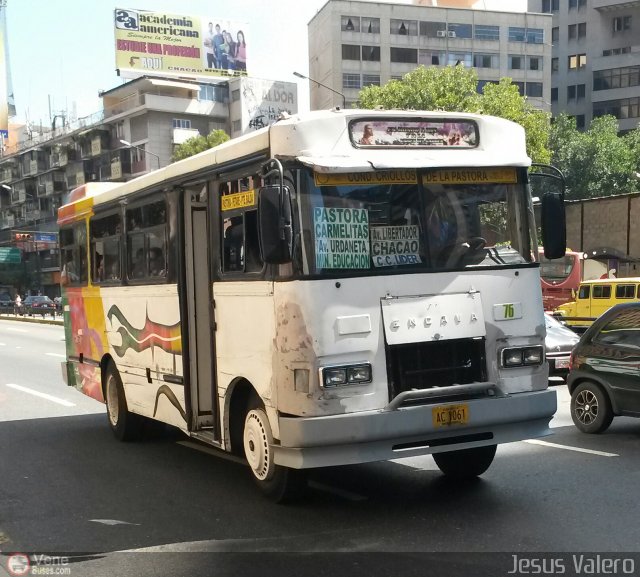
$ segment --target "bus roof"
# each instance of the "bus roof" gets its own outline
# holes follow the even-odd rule
[[[142,190],[151,189],[163,184],[184,182],[238,160],[263,154],[266,158],[295,159],[319,172],[362,172],[391,169],[485,167],[503,166],[528,167],[532,163],[526,152],[524,129],[516,123],[500,118],[467,113],[429,112],[425,111],[333,109],[293,115],[282,119],[270,126],[228,141],[214,148],[123,183],[111,183],[97,191],[82,186],[72,191],[69,202],[59,209],[58,224],[70,222],[84,214],[93,206],[116,200]],[[475,146],[441,146],[437,147],[376,145],[372,146],[358,146],[350,132],[353,123],[384,124],[385,120],[397,123],[421,121],[425,124],[434,123],[444,126],[457,123],[477,126],[478,137]]]
[[[593,284],[598,284],[627,283],[640,283],[640,277],[625,277],[621,278],[616,278],[594,279],[581,281],[580,285]]]

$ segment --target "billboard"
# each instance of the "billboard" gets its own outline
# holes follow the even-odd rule
[[[213,15],[204,17],[127,9],[115,8],[114,15],[116,66],[121,76],[132,78],[147,74],[187,77],[222,77],[247,75],[247,42],[248,26],[242,22],[217,18]]]

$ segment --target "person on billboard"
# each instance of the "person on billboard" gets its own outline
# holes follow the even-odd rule
[[[237,41],[235,49],[235,69],[237,70],[246,71],[246,46],[244,34],[242,30],[237,31]]]
[[[224,40],[224,44],[222,46],[222,68],[226,70],[233,70],[235,66],[235,54],[236,44],[233,40],[231,33],[223,31]]]
[[[214,57],[216,69],[222,69],[222,45],[224,44],[225,40],[219,24],[215,24],[215,30],[216,32],[213,38]]]
[[[209,21],[208,27],[208,31],[206,35],[204,40],[205,52],[207,60],[207,68],[214,68],[215,64],[214,41],[215,34],[214,31],[213,23]]]

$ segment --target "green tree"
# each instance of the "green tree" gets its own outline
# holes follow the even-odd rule
[[[634,191],[638,187],[635,175],[639,164],[638,155],[640,143],[640,136],[633,131],[625,137],[618,136],[618,120],[612,116],[605,116],[594,119],[586,132],[577,131],[575,120],[561,114],[551,128],[550,142],[553,153],[552,163],[564,173],[567,189],[567,199],[579,199],[606,196]]]
[[[173,162],[184,159],[216,146],[225,142],[231,137],[223,130],[215,130],[205,137],[201,135],[189,139],[177,147],[172,158]]]
[[[433,110],[442,110],[452,112],[478,112],[501,117],[514,121],[525,128],[526,134],[527,152],[534,162],[548,163],[551,156],[548,144],[550,120],[550,115],[537,109],[528,103],[526,99],[519,94],[517,86],[508,78],[502,79],[499,84],[486,84],[482,95],[477,93],[477,74],[474,68],[466,68],[461,65],[442,67],[419,67],[405,75],[402,80],[391,81],[383,86],[372,86],[364,88],[359,94],[359,103],[362,108]]]

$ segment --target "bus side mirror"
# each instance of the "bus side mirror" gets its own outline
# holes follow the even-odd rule
[[[262,261],[268,264],[284,264],[292,261],[293,247],[292,214],[291,197],[289,188],[285,186],[266,186],[259,189],[258,198],[258,219],[260,246]]]
[[[555,259],[563,257],[566,252],[566,219],[564,203],[564,195],[556,192],[548,192],[543,195],[541,206],[541,217],[542,239],[544,250],[544,254],[547,259]]]

